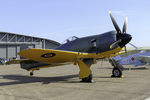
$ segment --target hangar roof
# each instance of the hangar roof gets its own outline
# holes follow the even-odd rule
[[[60,43],[53,40],[43,38],[32,36],[27,35],[19,34],[8,32],[6,32],[0,31],[0,34],[5,34],[10,35],[8,34],[18,36],[22,36],[30,38],[34,38],[38,39],[45,40],[49,41],[57,45],[60,45]]]

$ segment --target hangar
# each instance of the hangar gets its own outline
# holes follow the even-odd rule
[[[5,58],[7,59],[16,58],[20,59],[19,55],[17,55],[17,53],[24,49],[31,48],[36,48],[51,49],[56,47],[60,45],[61,44],[57,42],[49,39],[39,38],[40,37],[35,37],[24,35],[12,33],[6,32],[0,32],[0,58]]]

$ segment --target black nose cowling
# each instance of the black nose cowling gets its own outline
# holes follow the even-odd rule
[[[121,41],[118,45],[122,48],[123,47],[128,43],[129,43],[132,38],[133,37],[129,34],[119,34],[118,33],[117,40],[121,40]]]

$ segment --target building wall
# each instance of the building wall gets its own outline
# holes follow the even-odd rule
[[[56,45],[53,43],[47,40],[45,42],[45,49],[50,49],[55,48],[59,45]]]

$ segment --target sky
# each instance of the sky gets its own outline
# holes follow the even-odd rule
[[[113,25],[110,19],[109,12],[110,10],[122,30],[124,21],[126,16],[128,16],[128,22],[127,33],[131,34],[133,38],[131,43],[139,47],[146,46],[150,46],[150,0],[0,0],[0,31],[16,33],[26,35],[39,37],[54,40],[61,43],[67,38],[73,36],[82,37],[92,35],[99,34],[113,30],[115,30]]]

